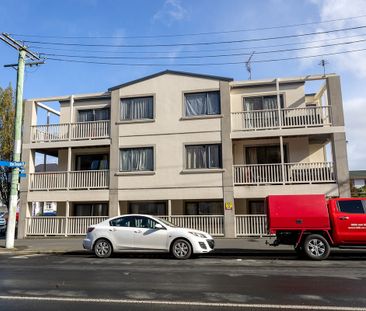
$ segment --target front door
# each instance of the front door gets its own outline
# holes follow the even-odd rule
[[[135,216],[126,216],[111,220],[111,225],[108,230],[109,230],[109,234],[114,243],[115,247],[120,250],[127,249],[134,249],[134,242],[135,232],[137,229],[135,226]]]
[[[334,209],[335,213],[334,218],[335,228],[337,240],[343,244],[366,244],[366,200],[352,199],[343,199],[337,201],[337,205]]]
[[[134,237],[135,247],[140,249],[157,250],[167,250],[167,245],[168,231],[165,229],[155,229],[156,221],[148,217],[142,216],[136,216],[136,229]]]

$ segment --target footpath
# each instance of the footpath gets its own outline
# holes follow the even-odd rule
[[[14,249],[5,249],[5,237],[0,237],[0,254],[17,253],[76,253],[86,253],[82,246],[82,241],[84,237],[79,237],[72,237],[64,238],[56,237],[52,238],[48,237],[40,238],[28,238],[19,240],[15,240],[15,245]],[[272,247],[266,244],[266,240],[270,238],[238,238],[234,239],[220,238],[216,238],[215,253],[229,255],[251,253],[259,252],[264,253],[274,253],[280,251],[289,251],[293,252],[291,247],[284,246]]]

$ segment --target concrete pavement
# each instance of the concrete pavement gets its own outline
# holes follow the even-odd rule
[[[71,237],[67,238],[56,237],[52,238],[48,237],[40,238],[30,238],[18,240],[15,241],[15,248],[11,250],[5,248],[5,239],[3,236],[0,240],[0,253],[18,252],[37,253],[56,253],[79,252],[85,252],[82,247],[82,241],[84,237],[80,236],[81,237]],[[290,250],[293,248],[285,246],[272,247],[264,243],[270,238],[256,238],[238,238],[234,239],[216,238],[216,252],[221,253],[231,254],[257,251],[267,252]]]

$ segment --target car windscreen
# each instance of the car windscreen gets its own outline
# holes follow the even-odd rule
[[[158,218],[161,223],[162,221],[162,223],[171,227],[180,227],[166,220],[159,218]]]

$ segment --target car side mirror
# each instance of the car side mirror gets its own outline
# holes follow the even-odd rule
[[[157,223],[155,226],[155,229],[160,230],[165,228],[161,225],[161,224]]]

